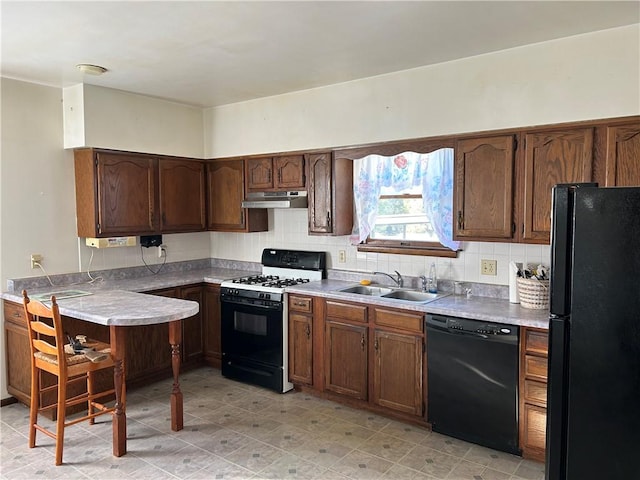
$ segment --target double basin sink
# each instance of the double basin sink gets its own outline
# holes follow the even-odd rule
[[[343,293],[377,297],[392,300],[396,300],[414,303],[428,303],[439,299],[449,295],[449,293],[431,293],[408,289],[376,286],[354,285],[348,287],[336,290],[332,293]]]

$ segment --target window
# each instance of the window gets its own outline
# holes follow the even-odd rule
[[[452,241],[453,161],[453,148],[442,148],[426,154],[406,152],[391,156],[371,155],[354,160],[354,197],[356,209],[356,220],[351,242],[358,244],[358,250],[425,255],[455,256],[459,243]]]

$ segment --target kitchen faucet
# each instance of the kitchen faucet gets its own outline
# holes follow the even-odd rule
[[[421,286],[422,292],[427,292],[428,290],[428,281],[429,281],[425,275],[422,275],[419,277],[421,281]]]
[[[384,275],[390,278],[395,282],[398,287],[402,287],[403,285],[403,279],[401,275],[398,271],[395,271],[397,278],[395,278],[391,275],[387,273],[377,271],[372,273],[377,274]]]

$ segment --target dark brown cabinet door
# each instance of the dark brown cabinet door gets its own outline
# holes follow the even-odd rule
[[[312,318],[308,315],[291,312],[289,316],[289,380],[294,383],[299,383],[309,385],[313,385],[312,371],[313,373],[313,331]]]
[[[155,208],[157,191],[155,187],[157,163],[155,158],[147,156],[139,156],[134,154],[97,152],[97,161],[98,202],[97,231],[100,236],[141,234],[156,233],[159,228],[157,220],[158,213]]]
[[[208,205],[208,229],[215,231],[268,231],[268,217],[266,209],[243,209],[241,205],[244,198],[244,160],[239,159],[231,160],[218,160],[207,163]]]
[[[273,160],[275,173],[274,186],[276,189],[287,190],[305,190],[305,181],[304,158],[302,155],[292,155],[290,156],[275,157]]]
[[[363,400],[367,399],[368,384],[367,379],[367,353],[368,345],[367,334],[368,328],[364,326],[354,325],[333,321],[325,321],[325,389],[347,396]]]
[[[459,240],[480,239],[512,239],[513,211],[514,157],[514,135],[461,140],[456,144],[454,200],[454,238]]]
[[[158,167],[159,175],[160,227],[162,232],[181,232],[202,231],[206,230],[206,215],[205,192],[206,187],[205,174],[205,163],[196,161],[160,158]]]
[[[204,291],[204,319],[203,323],[204,337],[204,351],[205,359],[208,364],[217,368],[221,368],[221,360],[222,356],[221,349],[221,324],[220,285],[206,284]]]
[[[199,311],[196,315],[182,320],[182,344],[181,348],[182,358],[182,362],[186,365],[199,363],[203,356],[203,317],[202,310],[203,300],[202,286],[198,286],[180,287],[180,298],[197,302],[200,306]]]
[[[630,125],[611,126],[607,128],[606,169],[606,186],[640,186],[640,123],[628,124]]]
[[[247,160],[247,191],[257,191],[272,190],[274,183],[273,160],[271,156],[266,158],[255,158]]]
[[[7,391],[24,404],[30,405],[31,378],[30,349],[29,339],[23,305],[11,302],[4,301],[4,323],[5,345],[5,355],[7,382]]]
[[[422,369],[423,337],[415,335],[393,333],[375,329],[374,334],[374,356],[373,403],[390,409],[415,415],[422,415],[423,395],[422,381],[423,375]]]
[[[525,135],[524,201],[524,225],[522,239],[529,243],[550,243],[551,213],[551,198],[552,188],[557,184],[563,183],[588,182],[592,180],[593,154],[593,128],[531,133]]]
[[[308,155],[308,203],[309,233],[332,233],[332,192],[331,188],[332,184],[332,175],[331,154],[328,153]],[[348,208],[352,208],[349,204]]]
[[[143,384],[149,381],[169,376],[171,371],[171,349],[169,343],[169,323],[153,325],[141,325],[128,327],[125,350],[125,363],[127,384]],[[177,294],[175,287],[146,293],[155,295],[176,298]]]

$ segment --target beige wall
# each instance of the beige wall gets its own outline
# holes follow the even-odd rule
[[[527,46],[436,65],[399,72],[336,85],[209,109],[205,111],[205,156],[209,157],[339,146],[456,133],[638,114],[640,107],[640,25],[634,25]]]

